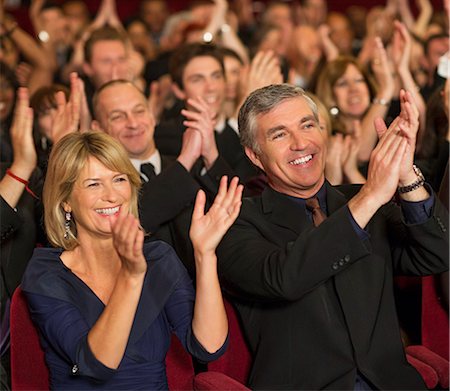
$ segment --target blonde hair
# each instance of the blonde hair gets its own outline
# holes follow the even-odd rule
[[[331,118],[329,112],[322,101],[318,98],[318,96],[308,91],[305,93],[313,100],[317,107],[318,115],[319,117],[323,117],[324,120],[326,125],[326,130],[329,136],[332,132],[332,123]]]
[[[104,132],[90,132],[82,133],[76,132],[65,136],[54,146],[50,155],[46,177],[43,190],[44,220],[48,239],[52,245],[68,250],[72,250],[79,244],[77,239],[76,222],[73,218],[70,222],[70,233],[68,239],[64,238],[65,228],[65,212],[62,204],[68,201],[73,189],[74,184],[78,178],[89,157],[94,157],[106,167],[111,170],[127,175],[131,186],[130,213],[138,218],[138,194],[141,183],[140,176],[130,161],[126,152],[120,143]]]

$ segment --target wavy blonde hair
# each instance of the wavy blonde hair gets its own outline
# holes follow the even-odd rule
[[[44,220],[47,236],[51,244],[57,247],[61,247],[66,250],[72,250],[78,245],[76,223],[73,218],[70,222],[70,233],[68,238],[64,239],[65,227],[65,214],[63,203],[68,201],[73,189],[74,184],[78,178],[89,157],[94,157],[106,167],[111,170],[127,175],[131,186],[130,213],[138,218],[138,194],[141,184],[140,176],[130,161],[126,152],[120,143],[108,135],[102,132],[90,132],[82,133],[76,132],[65,136],[54,146],[50,155],[46,177],[43,190]]]

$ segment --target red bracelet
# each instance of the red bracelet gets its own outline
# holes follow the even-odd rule
[[[39,199],[39,197],[28,187],[29,181],[25,180],[24,179],[19,177],[16,175],[8,168],[5,173],[14,179],[25,185],[25,190],[32,196],[37,199]]]

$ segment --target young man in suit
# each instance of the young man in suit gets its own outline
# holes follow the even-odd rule
[[[241,141],[249,158],[267,174],[269,187],[259,196],[244,200],[240,216],[218,248],[219,273],[224,287],[235,299],[254,358],[249,381],[251,389],[346,389],[425,389],[424,384],[419,374],[407,362],[401,341],[393,294],[393,274],[420,275],[448,271],[448,214],[412,163],[418,127],[418,112],[409,93],[400,92],[401,113],[387,130],[381,118],[374,123],[380,139],[371,156],[367,181],[364,185],[332,186],[325,180],[324,169],[327,150],[327,135],[319,127],[316,106],[301,88],[284,84],[265,87],[253,92],[241,107],[239,118]],[[391,199],[398,196],[398,204]]]
[[[173,89],[177,98],[184,102],[185,108],[176,116],[157,126],[155,133],[156,144],[163,153],[176,154],[180,151],[184,131],[191,120],[197,116],[205,116],[207,111],[213,114],[215,121],[214,131],[213,135],[220,155],[240,178],[243,183],[257,175],[257,169],[248,161],[240,144],[236,124],[225,117],[224,110],[226,87],[223,52],[214,45],[193,43],[184,45],[177,50],[171,57],[169,66],[173,84]]]

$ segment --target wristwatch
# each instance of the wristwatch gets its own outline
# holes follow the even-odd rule
[[[425,180],[424,176],[419,168],[415,165],[413,165],[413,169],[417,177],[416,181],[415,181],[409,185],[401,187],[398,187],[398,192],[401,194],[407,193],[415,190],[424,185],[425,181]]]

